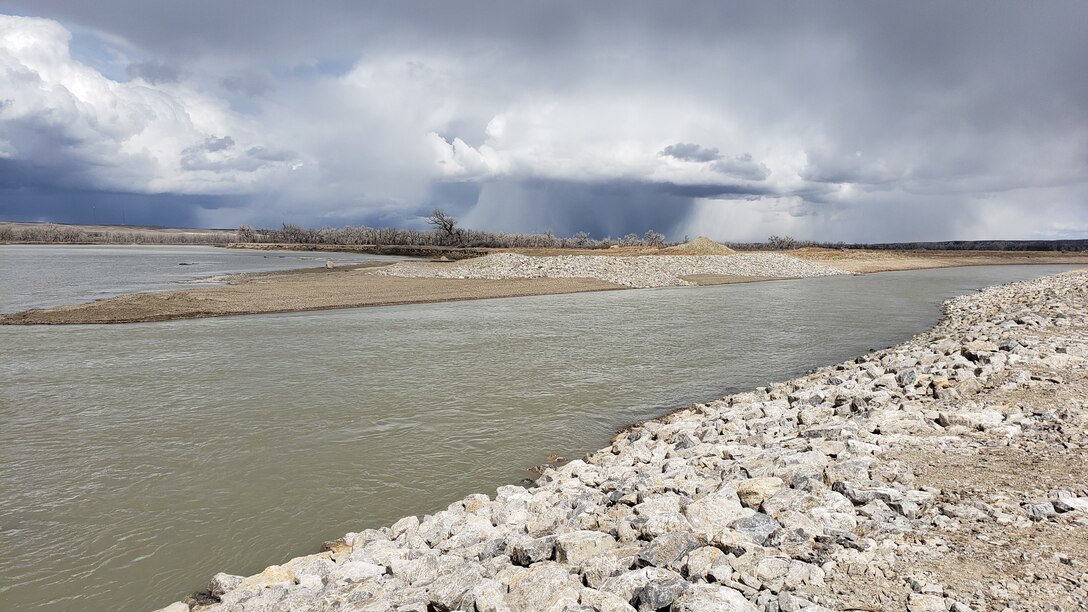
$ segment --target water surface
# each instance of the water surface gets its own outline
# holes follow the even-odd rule
[[[404,515],[433,512],[470,493],[520,481],[552,451],[572,459],[606,444],[615,428],[682,406],[785,378],[903,340],[936,322],[940,301],[984,286],[1042,275],[1065,267],[1007,266],[933,270],[694,288],[669,288],[108,326],[0,327],[0,609],[138,610],[164,605],[202,587],[218,571],[246,574],[310,551],[346,532],[388,524]]]
[[[322,267],[327,260],[337,265],[370,261],[397,261],[405,258],[352,253],[293,251],[266,251],[182,245],[176,246],[148,245],[0,245],[0,313],[86,302],[127,293],[168,290],[210,284],[202,281],[224,274]]]

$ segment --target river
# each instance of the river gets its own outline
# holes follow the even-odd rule
[[[150,245],[0,245],[0,313],[78,303],[134,292],[159,291],[212,284],[207,279],[227,274],[246,272],[259,272],[318,267],[329,261],[336,265],[378,261],[398,261],[404,258],[352,253],[293,251],[267,251],[183,245],[172,246]]]
[[[389,524],[401,516],[435,511],[466,495],[521,481],[552,452],[571,459],[605,445],[615,428],[683,406],[785,378],[904,340],[936,322],[942,300],[986,286],[1053,273],[1069,266],[1005,266],[944,269],[707,287],[623,291],[108,326],[0,328],[0,609],[141,610],[164,605],[202,587],[215,571],[246,574],[311,551],[344,533]],[[0,278],[1,310],[34,270],[13,269],[9,259]],[[101,258],[115,267],[127,268],[133,255],[122,252]]]

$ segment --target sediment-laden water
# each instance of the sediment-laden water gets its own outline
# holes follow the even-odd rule
[[[375,261],[397,261],[405,258],[348,253],[293,251],[264,251],[181,245],[124,245],[110,246],[88,245],[0,245],[0,313],[85,302],[133,292],[161,291],[202,285],[209,277],[242,272],[260,272],[321,267],[327,260],[336,265]]]
[[[550,452],[573,458],[604,445],[616,427],[694,402],[780,379],[905,339],[936,322],[942,300],[983,286],[1052,273],[1063,268],[1010,266],[949,269],[709,287],[627,291],[113,326],[0,327],[0,609],[142,609],[166,604],[198,588],[216,571],[244,574],[317,548],[323,540],[445,507],[451,500],[528,477],[526,468],[543,462]],[[5,303],[13,287],[0,286]]]

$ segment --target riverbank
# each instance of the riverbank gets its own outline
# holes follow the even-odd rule
[[[224,278],[226,285],[171,291],[130,294],[77,305],[24,311],[0,316],[0,325],[46,325],[148,322],[249,314],[263,314],[402,304],[513,297],[622,289],[623,287],[591,279],[553,279],[469,280],[401,278],[368,274],[373,265],[365,264],[327,269],[323,268],[267,273],[233,275]]]
[[[347,245],[268,243],[229,243],[222,248],[267,251],[300,250],[324,252],[342,252],[389,256],[439,259],[444,258],[451,261],[485,256],[500,249],[461,247],[448,247],[424,245]]]
[[[537,610],[562,608],[708,610],[888,609],[945,610],[1028,608],[1083,609],[1088,600],[1088,376],[1088,272],[1081,271],[988,289],[948,301],[942,323],[904,344],[819,370],[805,377],[698,405],[625,430],[605,449],[544,473],[533,487],[503,486],[493,498],[474,494],[431,516],[405,518],[383,529],[348,534],[318,554],[302,557],[250,577],[215,575],[208,592],[171,606],[171,610],[282,609],[347,606],[377,610],[405,609]]]
[[[786,252],[742,252],[726,255],[635,247],[599,251],[510,250],[469,258],[468,250],[461,253],[466,259],[403,262],[380,268],[374,264],[227,276],[224,285],[165,292],[131,294],[82,304],[32,310],[0,315],[0,325],[126,323],[448,301],[482,299],[682,285],[707,285],[886,271],[983,265],[1088,263],[1088,255],[1041,252],[915,252],[802,249]],[[282,245],[238,245],[261,250],[278,250]],[[325,251],[358,251],[351,247],[325,246]]]
[[[225,277],[223,286],[127,295],[76,305],[24,311],[0,316],[0,325],[57,324],[126,323],[386,305],[495,298],[679,285],[716,284],[846,274],[832,267],[779,254],[712,256],[623,257],[597,256],[530,257],[507,253],[498,253],[479,258],[450,262],[403,262],[389,265],[367,264],[276,273],[244,274]]]
[[[824,263],[850,272],[863,274],[870,273],[968,266],[1003,265],[1088,264],[1088,253],[1051,251],[976,251],[968,250],[946,251],[910,251],[850,249],[803,248],[789,251],[789,255],[815,262]]]
[[[817,247],[807,247],[785,251],[742,251],[738,253],[777,253],[833,266],[841,270],[854,273],[868,273],[967,266],[998,265],[1037,265],[1088,264],[1088,252],[1036,251],[932,250],[837,249]],[[498,253],[513,253],[532,257],[581,256],[637,257],[641,256],[706,255],[721,254],[715,249],[705,251],[684,248],[690,245],[710,244],[721,248],[725,248],[706,239],[675,247],[661,248],[643,246],[615,247],[608,249],[534,248],[501,249],[491,248],[425,247],[407,247],[364,245],[301,245],[266,243],[235,243],[224,246],[228,248],[264,250],[309,250],[331,252],[352,252],[420,257],[438,259],[445,256],[448,260],[461,260]]]

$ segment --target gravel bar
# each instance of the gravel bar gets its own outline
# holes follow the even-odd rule
[[[696,275],[713,275],[776,278],[801,278],[848,274],[839,268],[778,253],[765,253],[699,256],[691,255],[643,256],[571,255],[537,257],[510,253],[497,253],[478,258],[443,264],[411,262],[404,262],[379,270],[375,274],[395,276],[470,279],[551,278],[593,278],[627,287],[640,288],[693,285],[681,277]]]

